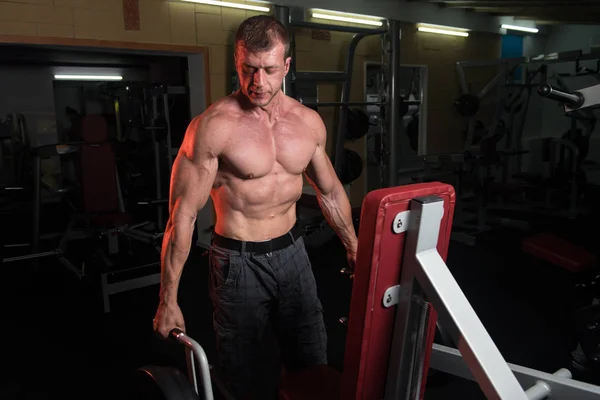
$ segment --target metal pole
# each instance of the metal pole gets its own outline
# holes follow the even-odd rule
[[[344,154],[344,143],[345,133],[347,129],[348,110],[348,106],[350,95],[353,70],[354,59],[356,48],[361,39],[368,35],[365,33],[356,33],[353,37],[349,45],[346,59],[346,63],[344,71],[346,78],[342,87],[341,100],[342,105],[340,108],[337,134],[333,138],[332,148],[334,149],[333,156],[333,162],[336,173],[337,173],[339,177],[342,171],[342,166]]]
[[[389,84],[388,101],[389,105],[386,117],[389,115],[388,126],[388,181],[387,186],[390,187],[397,185],[397,180],[398,168],[397,164],[398,142],[398,136],[400,132],[402,120],[400,113],[401,98],[400,97],[400,88],[398,80],[400,69],[400,38],[401,34],[400,25],[396,20],[388,20],[389,29],[390,53],[389,67],[388,74],[389,72],[388,86]]]
[[[341,106],[367,106],[371,105],[376,106],[381,106],[386,103],[378,102],[358,101],[356,102],[349,102],[345,103],[339,102],[302,102],[303,105],[310,106],[322,107]]]
[[[163,102],[167,133],[166,138],[167,156],[169,173],[172,169],[173,160],[172,149],[172,134],[170,118],[170,112],[168,102],[169,94],[164,92],[163,97]]]
[[[309,81],[314,82],[342,82],[346,80],[346,74],[342,71],[294,71],[294,81],[299,82],[305,82]],[[294,54],[292,57],[292,64],[294,61]]]
[[[385,102],[377,101],[357,101],[353,102],[345,102],[347,103],[339,102],[300,102],[304,105],[309,106],[323,107],[336,106],[340,106],[344,105],[349,106],[385,106],[386,104]],[[419,105],[422,103],[419,101],[403,101],[402,104],[410,106],[411,105]]]
[[[173,330],[171,334],[177,341],[191,351],[195,358],[195,360],[198,364],[200,368],[200,373],[202,380],[202,391],[199,387],[198,394],[202,394],[204,399],[209,400],[213,400],[214,396],[213,397],[212,383],[210,371],[210,366],[208,362],[208,359],[203,348],[194,340],[181,331],[177,330]],[[196,372],[195,370],[191,372],[196,376]]]
[[[33,170],[33,213],[32,217],[33,221],[32,244],[32,252],[36,254],[39,250],[40,226],[41,192],[41,157],[39,153],[40,148],[34,149]]]
[[[276,5],[274,8],[275,14],[276,19],[284,25],[287,30],[291,39],[293,33],[290,28],[290,12],[288,7]],[[292,88],[292,69],[291,67],[284,79],[283,84],[283,89],[284,94],[288,95],[293,97]]]
[[[154,151],[155,174],[155,178],[156,200],[161,200],[162,198],[161,171],[160,164],[160,145],[156,136],[156,130],[151,128],[151,133]],[[156,122],[158,118],[158,102],[157,95],[153,93],[152,100],[152,110],[153,114],[152,125],[156,129]],[[158,229],[161,230],[163,229],[163,212],[162,205],[157,205],[157,219]]]

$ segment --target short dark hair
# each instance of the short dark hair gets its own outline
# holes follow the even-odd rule
[[[240,44],[244,46],[249,52],[259,52],[271,50],[278,42],[283,43],[285,50],[284,57],[287,58],[290,52],[290,40],[288,31],[283,24],[272,16],[262,15],[249,17],[241,23],[237,30],[235,37],[235,49]]]

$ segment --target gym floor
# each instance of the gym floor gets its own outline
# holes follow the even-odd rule
[[[3,373],[0,379],[0,399],[21,399],[114,398],[123,393],[124,384],[136,368],[148,364],[184,366],[183,352],[178,346],[157,339],[152,331],[152,320],[158,299],[158,287],[154,286],[114,296],[111,314],[103,314],[97,284],[92,281],[79,281],[53,258],[39,261],[39,269],[35,274],[28,262],[2,265],[2,327],[1,334]],[[507,361],[548,372],[569,365],[569,317],[566,311],[570,295],[571,279],[565,272],[521,253],[519,248],[522,232],[496,230],[481,236],[477,245],[472,247],[451,241],[448,266]],[[327,250],[311,250],[310,254],[324,307],[329,336],[329,355],[332,366],[342,369],[345,329],[337,320],[342,316],[347,316],[352,286],[350,281],[337,272],[346,263],[343,249],[336,238],[323,245]],[[215,358],[211,321],[211,308],[207,293],[207,258],[201,249],[193,248],[180,285],[180,305],[185,316],[188,333],[203,345],[210,360]],[[594,217],[570,224],[544,218],[535,226],[539,230],[560,228],[560,235],[595,252],[599,251],[590,232],[598,219]],[[476,384],[457,377],[440,384],[432,384],[424,398],[430,400],[452,398],[485,398]]]

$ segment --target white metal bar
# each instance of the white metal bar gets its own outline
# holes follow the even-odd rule
[[[417,272],[417,279],[424,289],[437,312],[442,325],[446,327],[488,399],[523,400],[528,398],[515,378],[498,349],[455,280],[435,247],[437,240],[437,234],[434,241],[429,237],[430,243],[417,250],[417,259],[421,267]]]
[[[546,397],[539,397],[540,382],[549,387],[549,394],[551,399],[578,400],[597,400],[600,396],[600,387],[590,384],[570,379],[565,370],[560,370],[553,374],[509,363],[507,364],[523,388],[530,388],[527,392],[529,400],[542,399]],[[437,370],[463,378],[471,380],[475,380],[467,364],[457,349],[437,344],[433,344],[433,349],[430,361],[430,367]]]
[[[469,92],[469,88],[466,79],[465,72],[462,64],[460,63],[456,63],[457,72],[459,77],[459,81],[462,93],[463,94],[468,94]]]
[[[427,131],[427,122],[428,118],[427,114],[428,106],[428,66],[423,66],[421,69],[421,77],[420,94],[419,99],[421,100],[421,104],[419,108],[419,129],[418,152],[417,156],[426,156],[428,152]]]
[[[530,400],[543,400],[551,395],[551,390],[550,386],[543,381],[539,381],[525,392]],[[571,372],[567,369],[563,368],[555,372],[553,375],[559,377],[569,379],[573,378]]]
[[[196,371],[194,354],[192,350],[188,348],[185,349],[186,358],[188,373],[188,378],[192,384],[196,393],[199,393],[197,377]]]
[[[184,333],[179,333],[175,338],[188,349],[192,351],[200,367],[200,371],[202,380],[204,399],[207,400],[213,400],[213,394],[211,377],[210,372],[210,366],[208,362],[208,359],[202,347],[194,340]],[[195,371],[193,371],[194,375]]]
[[[414,371],[415,360],[410,355],[410,346],[414,342],[411,321],[411,305],[422,290],[437,311],[441,324],[446,328],[457,345],[475,379],[488,399],[517,400],[528,400],[527,396],[494,343],[437,251],[437,246],[441,219],[444,213],[443,200],[435,196],[412,199],[410,225],[406,239],[401,284],[402,292],[398,306],[392,349],[392,353],[386,389],[386,399],[409,398],[411,391],[410,384],[412,375],[418,371]]]
[[[479,92],[477,96],[480,100],[484,98],[492,89],[493,88],[498,85],[498,82],[503,74],[503,72],[500,72],[486,84],[486,86]]]
[[[417,343],[413,330],[419,317],[418,299],[421,298],[419,288],[414,279],[416,266],[414,260],[409,257],[405,256],[403,262],[403,268],[400,285],[394,330],[391,349],[390,361],[387,373],[387,381],[384,400],[403,399],[414,399],[414,378],[416,372],[415,347]],[[408,230],[406,234],[405,254],[415,254],[414,249],[419,231],[418,227],[421,221],[422,215],[420,207],[410,208],[410,218],[406,218],[408,225]],[[396,234],[401,234],[406,229],[394,230],[398,217],[396,216],[392,229]]]
[[[582,105],[579,107],[570,107],[569,105],[565,105],[565,111],[570,112],[582,109],[591,108],[597,108],[600,104],[600,85],[595,85],[578,90],[577,92],[581,94],[584,100]]]

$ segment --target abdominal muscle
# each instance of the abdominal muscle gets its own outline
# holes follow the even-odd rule
[[[296,224],[296,203],[302,193],[303,180],[301,175],[295,175],[282,171],[277,173],[270,173],[264,177],[253,179],[240,179],[232,174],[220,173],[211,194],[215,206],[216,218],[215,232],[220,235],[234,239],[246,241],[265,241],[285,234]]]

